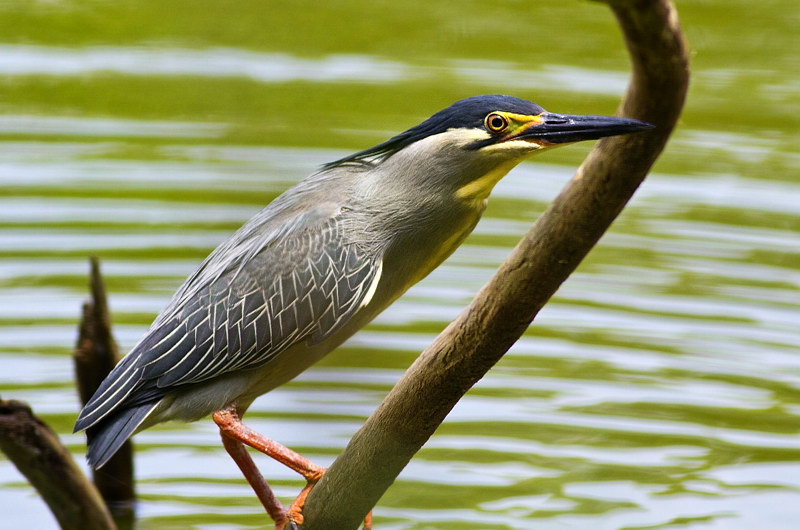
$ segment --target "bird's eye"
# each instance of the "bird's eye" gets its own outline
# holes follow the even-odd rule
[[[505,116],[496,113],[492,113],[487,115],[485,119],[485,127],[488,131],[493,133],[497,133],[501,132],[507,128],[508,124],[508,120]]]

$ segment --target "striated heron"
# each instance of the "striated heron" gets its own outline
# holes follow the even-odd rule
[[[356,332],[448,257],[477,225],[494,185],[525,157],[564,144],[645,130],[651,125],[636,120],[601,116],[580,116],[549,113],[534,103],[505,95],[475,96],[455,103],[416,126],[380,144],[328,164],[282,194],[224,242],[187,279],[133,350],[114,368],[79,415],[74,430],[88,430],[91,435],[87,458],[92,467],[101,467],[131,434],[168,420],[194,421],[211,414],[220,429],[223,443],[280,529],[289,521],[302,522],[302,500],[325,469],[243,425],[240,419],[254,399],[297,376]],[[281,507],[244,446],[260,450],[303,475],[308,483],[288,511]]]

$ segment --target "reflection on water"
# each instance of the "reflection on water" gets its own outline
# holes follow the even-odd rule
[[[234,49],[217,48],[202,50],[150,48],[114,48],[108,47],[72,48],[29,46],[0,46],[0,75],[7,76],[45,75],[50,76],[73,76],[107,72],[135,76],[177,76],[245,78],[264,83],[280,83],[296,81],[389,83],[412,80],[423,82],[441,76],[454,77],[462,84],[499,85],[509,90],[526,90],[557,86],[564,90],[614,96],[621,94],[627,85],[627,72],[614,72],[561,65],[542,65],[538,71],[529,71],[509,62],[459,59],[447,61],[434,67],[398,63],[367,56],[331,55],[318,60],[273,53],[258,53]]]
[[[191,138],[211,138],[220,136],[222,127],[214,124],[192,123],[160,122],[133,120],[90,119],[61,117],[44,117],[25,115],[19,116],[8,115],[0,117],[0,134],[45,136],[56,135],[102,137],[118,137],[167,138],[173,139],[182,137]],[[34,146],[22,144],[20,147],[29,149]]]
[[[367,56],[343,55],[330,56],[320,60],[312,60],[273,53],[258,53],[235,49],[216,48],[208,50],[93,47],[80,49],[30,46],[0,46],[0,74],[8,76],[33,75],[78,75],[106,72],[140,76],[178,75],[249,78],[261,82],[313,81],[318,82],[347,81],[392,82],[401,80],[406,76],[402,65]]]
[[[682,125],[659,165],[613,228],[503,361],[465,398],[383,498],[374,514],[380,529],[547,528],[639,529],[644,528],[795,528],[800,490],[800,330],[797,325],[800,287],[796,119],[786,115],[796,100],[763,96],[791,84],[776,45],[775,64],[705,64],[702,43],[715,40],[720,10],[740,9],[737,2],[685,6],[690,34],[699,40],[695,79],[711,81],[695,87]],[[50,422],[80,459],[84,436],[70,434],[77,408],[69,354],[86,289],[87,255],[101,257],[119,342],[129,349],[180,283],[215,245],[284,189],[322,163],[378,141],[438,109],[440,96],[544,88],[546,108],[567,112],[610,112],[626,81],[617,48],[597,49],[598,61],[560,50],[556,59],[540,54],[535,69],[510,56],[505,42],[483,34],[486,55],[448,53],[434,60],[421,40],[420,61],[403,48],[373,52],[373,43],[309,56],[307,49],[233,47],[228,39],[208,43],[103,41],[83,48],[25,37],[25,24],[0,46],[0,391],[3,397],[26,400]],[[464,307],[571,174],[585,148],[570,147],[523,164],[498,185],[486,216],[462,249],[335,354],[293,382],[257,401],[248,414],[250,425],[328,465],[422,348]],[[211,422],[157,427],[136,436],[141,528],[259,528],[265,524],[264,514],[221,447]],[[55,524],[8,461],[0,460],[1,528],[55,528]],[[284,499],[299,491],[297,476],[278,465],[259,458],[262,469]],[[761,117],[725,112],[753,85]],[[588,21],[606,14],[596,6],[571,6],[586,36],[598,31]],[[540,19],[561,20],[567,12],[549,6],[532,8]],[[485,6],[489,20],[504,15]]]

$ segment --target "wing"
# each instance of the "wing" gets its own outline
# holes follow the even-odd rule
[[[157,400],[182,385],[194,384],[234,371],[263,366],[297,343],[318,344],[341,329],[370,298],[380,276],[380,257],[346,238],[341,230],[342,220],[337,213],[314,211],[299,216],[267,236],[252,237],[258,231],[246,225],[234,239],[222,245],[182,287],[145,336],[112,372],[81,413],[76,424],[76,431],[90,427],[120,405],[131,407]]]

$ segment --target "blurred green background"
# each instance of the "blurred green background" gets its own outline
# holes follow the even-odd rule
[[[219,242],[283,190],[325,162],[382,141],[464,96],[499,92],[530,99],[554,112],[612,114],[627,84],[628,59],[612,15],[604,5],[582,1],[408,2],[371,1],[285,2],[7,1],[0,4],[0,396],[29,401],[83,461],[84,436],[69,434],[77,411],[70,357],[91,254],[102,259],[118,339],[124,351],[133,345],[180,283]],[[800,206],[798,5],[795,0],[685,0],[677,3],[692,52],[693,80],[684,115],[666,151],[628,209],[510,353],[460,404],[375,509],[376,529],[795,529],[800,522],[800,313]],[[260,398],[248,414],[250,426],[328,465],[421,349],[464,307],[571,174],[591,146],[582,144],[547,153],[521,165],[497,186],[484,221],[455,255],[337,352],[289,385]],[[219,443],[211,421],[158,427],[136,436],[139,529],[243,529],[267,526],[267,517]],[[9,462],[0,458],[0,528],[57,528],[45,507]],[[293,498],[302,484],[290,471],[261,458],[258,462],[283,499]]]

